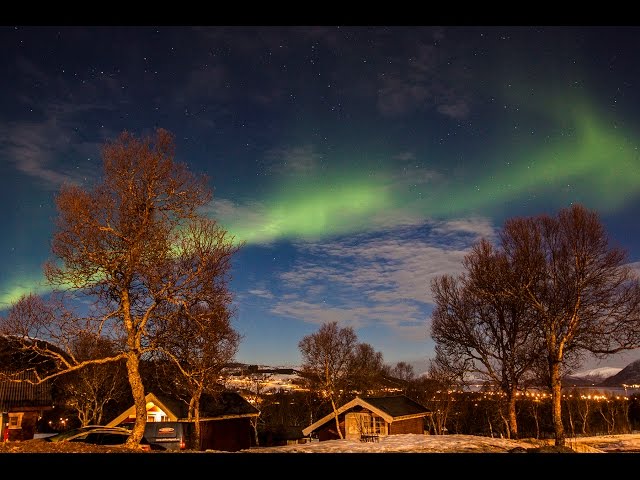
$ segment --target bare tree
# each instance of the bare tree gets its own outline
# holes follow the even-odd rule
[[[423,377],[422,384],[423,388],[421,394],[418,400],[432,411],[429,417],[431,428],[435,434],[441,435],[446,433],[450,414],[453,408],[456,390],[461,385],[463,371],[458,368],[452,368],[451,362],[443,362],[443,357],[437,356],[429,362],[427,377]]]
[[[74,409],[82,425],[99,425],[103,423],[105,409],[108,404],[119,402],[128,396],[129,392],[124,361],[112,362],[108,364],[90,364],[81,369],[63,376],[59,379],[58,384],[62,399],[69,408]],[[89,337],[85,335],[80,337],[74,346],[74,356],[80,361],[109,357],[114,354],[116,348],[110,340],[103,337]]]
[[[383,359],[383,354],[375,350],[370,344],[364,343],[360,343],[355,346],[349,365],[348,388],[355,391],[367,393],[378,390],[384,378],[384,372],[386,372],[386,366]]]
[[[336,320],[322,325],[317,332],[304,337],[299,343],[299,349],[302,355],[303,364],[301,368],[304,375],[317,385],[318,389],[329,399],[335,416],[336,429],[340,439],[344,438],[340,426],[337,412],[339,400],[342,392],[349,379],[354,351],[357,345],[357,336],[352,327],[339,327]]]
[[[588,351],[600,358],[624,350],[634,349],[640,346],[640,282],[638,277],[626,263],[626,254],[622,249],[611,246],[605,230],[597,214],[580,205],[575,204],[560,211],[557,216],[541,215],[534,217],[509,219],[500,234],[502,249],[511,262],[519,265],[520,276],[514,284],[511,293],[514,298],[525,299],[535,311],[539,334],[544,343],[552,401],[552,412],[556,446],[565,446],[565,434],[561,410],[563,368],[569,360],[574,360]]]
[[[412,389],[416,386],[416,377],[414,367],[408,363],[403,361],[399,361],[393,366],[386,366],[386,373],[393,382],[397,383],[405,395],[409,394]]]
[[[192,303],[198,300],[197,294],[188,300],[189,306],[176,315],[169,317],[170,321],[163,325],[162,339],[158,343],[161,356],[174,364],[178,375],[172,375],[174,391],[186,392],[186,402],[188,406],[188,419],[194,421],[196,445],[200,445],[200,402],[203,393],[217,394],[220,389],[220,378],[226,365],[233,360],[237,352],[240,336],[231,326],[231,312],[228,307],[230,300],[225,293],[223,287],[216,304],[211,305],[199,298],[200,303]],[[221,246],[219,254],[231,255],[231,250]]]
[[[416,376],[414,367],[410,364],[403,361],[398,362],[391,368],[390,373],[392,375],[396,378],[408,382],[414,380]]]
[[[535,327],[534,311],[523,299],[509,294],[511,287],[521,274],[519,264],[512,261],[503,253],[494,249],[490,243],[483,238],[463,260],[464,272],[457,278],[450,275],[444,275],[433,279],[431,286],[436,306],[432,314],[431,335],[436,344],[440,363],[455,361],[459,365],[463,365],[468,374],[475,374],[492,382],[505,394],[507,410],[508,437],[518,438],[516,407],[518,388],[542,353],[542,343]]]
[[[124,360],[134,402],[136,418],[128,444],[134,447],[142,438],[146,421],[145,389],[140,372],[141,359],[157,349],[162,326],[189,309],[191,299],[202,291],[207,298],[217,275],[217,253],[204,247],[205,239],[194,233],[211,229],[198,210],[212,199],[206,176],[193,175],[185,165],[174,160],[174,138],[167,130],[157,129],[155,135],[138,139],[125,131],[114,141],[107,142],[103,149],[103,178],[90,190],[77,185],[64,185],[56,198],[57,216],[52,244],[53,259],[45,267],[45,274],[52,287],[72,292],[94,300],[85,319],[60,311],[45,314],[57,329],[54,333],[68,355],[66,344],[76,331],[112,338],[119,347],[115,355],[84,362],[70,355],[55,357],[63,368],[59,373],[76,370],[89,363],[104,363]],[[29,326],[26,319],[21,326],[25,337],[35,338],[39,332]],[[40,322],[33,326],[51,330],[51,323]]]
[[[592,402],[590,398],[586,395],[576,395],[577,401],[578,413],[581,419],[582,427],[581,433],[585,436],[587,435],[587,431],[589,427],[589,420],[591,412],[590,407]]]

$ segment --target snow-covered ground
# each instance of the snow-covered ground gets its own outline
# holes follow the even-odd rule
[[[400,434],[381,437],[378,442],[363,442],[355,440],[333,440],[320,442],[316,441],[308,443],[283,446],[254,448],[247,450],[242,450],[241,453],[506,453],[517,447],[532,449],[554,443],[550,441],[539,441],[532,439],[515,440],[467,435],[436,435]],[[623,451],[640,451],[640,434],[629,434],[625,435],[600,436],[576,438],[567,438],[566,445],[581,453],[603,453]]]

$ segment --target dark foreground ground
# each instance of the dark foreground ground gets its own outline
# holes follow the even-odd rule
[[[6,471],[26,471],[32,476],[41,475],[49,476],[64,472],[89,478],[108,476],[115,478],[129,472],[164,477],[170,472],[178,471],[211,475],[218,474],[247,476],[251,474],[297,476],[340,476],[348,472],[378,476],[382,468],[398,468],[403,471],[423,474],[444,469],[449,477],[456,472],[462,474],[487,472],[512,468],[521,473],[533,468],[540,472],[548,468],[574,472],[606,472],[613,468],[617,471],[628,471],[640,465],[640,453],[577,453],[571,449],[549,446],[526,449],[517,448],[505,453],[306,453],[299,454],[275,453],[256,455],[244,453],[206,452],[149,452],[123,447],[103,447],[76,442],[54,443],[41,440],[0,443],[0,463]]]

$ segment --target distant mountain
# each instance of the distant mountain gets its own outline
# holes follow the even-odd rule
[[[602,367],[575,373],[571,376],[577,377],[593,379],[601,378],[601,381],[614,375],[615,375],[623,369],[619,367]]]
[[[601,367],[571,374],[564,377],[562,382],[565,387],[573,386],[577,387],[594,386],[600,385],[603,381],[612,376],[615,375],[623,369],[615,367]]]
[[[640,360],[636,360],[625,367],[616,374],[607,378],[598,385],[602,386],[615,387],[623,385],[640,385]]]

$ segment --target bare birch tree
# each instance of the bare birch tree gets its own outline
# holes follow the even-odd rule
[[[336,320],[322,325],[317,332],[304,337],[299,343],[299,349],[302,355],[302,373],[311,380],[330,402],[334,413],[336,429],[340,439],[345,438],[340,428],[338,415],[337,411],[342,392],[349,380],[352,358],[357,344],[357,336],[352,327],[339,327]]]
[[[222,388],[221,376],[225,367],[234,359],[241,337],[231,326],[231,311],[227,306],[230,301],[222,291],[218,304],[209,305],[200,298],[200,303],[194,303],[176,315],[165,325],[159,345],[160,357],[173,363],[172,385],[174,392],[186,392],[185,399],[188,406],[188,419],[194,421],[196,444],[200,444],[201,435],[200,428],[200,404],[203,393],[217,394]],[[197,300],[190,299],[188,304]]]
[[[444,275],[433,279],[431,286],[436,306],[432,315],[431,335],[437,345],[439,363],[455,361],[459,365],[465,365],[466,372],[490,381],[505,394],[507,411],[508,437],[518,438],[516,407],[518,389],[542,353],[542,343],[535,327],[535,317],[531,308],[524,300],[510,294],[512,286],[521,273],[517,262],[513,262],[503,253],[495,250],[489,242],[482,239],[463,260],[464,272],[457,278],[450,275]]]
[[[36,338],[47,329],[52,331],[66,355],[53,355],[62,367],[58,374],[76,370],[89,363],[125,362],[135,408],[136,417],[128,445],[138,445],[143,435],[147,417],[144,385],[140,372],[140,360],[157,349],[162,326],[186,310],[192,298],[215,282],[217,250],[201,248],[203,241],[193,233],[207,228],[199,209],[210,201],[212,194],[207,177],[191,174],[186,165],[175,160],[174,138],[167,130],[157,129],[155,135],[138,139],[126,131],[103,147],[103,177],[91,188],[74,185],[64,185],[56,197],[57,215],[52,243],[53,259],[45,265],[45,274],[52,287],[94,300],[85,317],[78,317],[62,310],[44,309],[43,320],[31,328],[26,319],[20,324],[25,338]],[[66,345],[77,331],[112,338],[119,347],[114,355],[84,362],[74,356]]]
[[[59,379],[58,384],[61,400],[70,408],[76,412],[81,425],[103,425],[105,411],[110,404],[117,404],[124,399],[128,398],[129,392],[124,360],[117,362],[111,362],[107,364],[92,364],[74,372],[66,374]],[[80,362],[88,360],[112,356],[117,349],[110,340],[103,337],[93,337],[81,336],[74,346],[74,355]]]
[[[500,236],[502,249],[511,261],[520,265],[521,277],[513,284],[512,294],[514,298],[525,299],[534,310],[539,334],[543,340],[552,400],[552,413],[556,446],[564,446],[566,438],[561,409],[563,367],[588,352],[600,358],[625,350],[634,349],[640,347],[640,281],[637,274],[626,264],[626,252],[612,245],[597,213],[577,204],[560,211],[557,216],[541,215],[535,217],[510,219],[505,224]]]

